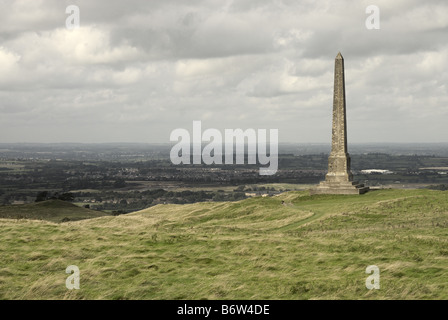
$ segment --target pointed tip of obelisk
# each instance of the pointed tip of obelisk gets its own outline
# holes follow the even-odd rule
[[[339,51],[336,57],[336,59],[343,59],[343,58],[340,52]]]

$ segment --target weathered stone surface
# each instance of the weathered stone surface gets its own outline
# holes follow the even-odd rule
[[[310,190],[311,194],[361,194],[366,192],[370,189],[363,185],[353,181],[353,176],[350,169],[350,157],[347,151],[346,109],[345,88],[344,61],[340,51],[335,59],[334,82],[333,111],[332,136],[332,149],[329,157],[328,166],[328,172],[324,181],[319,184],[316,188]]]

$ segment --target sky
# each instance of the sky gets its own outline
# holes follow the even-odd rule
[[[326,143],[331,141],[331,123],[333,96],[334,59],[340,50],[345,60],[346,97],[348,141],[356,143],[370,142],[448,142],[448,1],[380,0],[358,1],[226,0],[96,1],[26,0],[10,1],[0,0],[0,143],[31,142],[82,142],[86,143],[119,142],[170,143],[170,133],[178,127],[192,131],[193,120],[202,120],[202,129],[279,129],[279,142]],[[365,24],[371,14],[365,10],[370,4],[379,7],[380,29],[368,29]],[[66,9],[70,4],[79,7],[80,28],[67,28],[66,21],[74,22]]]

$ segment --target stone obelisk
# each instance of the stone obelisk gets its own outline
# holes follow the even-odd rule
[[[328,173],[326,174],[325,181],[321,182],[316,188],[310,190],[311,194],[361,194],[367,192],[369,188],[363,185],[353,181],[353,176],[350,170],[350,157],[347,151],[346,105],[345,92],[344,60],[340,52],[339,52],[335,59],[334,84],[333,109],[332,138],[332,147],[328,162]]]

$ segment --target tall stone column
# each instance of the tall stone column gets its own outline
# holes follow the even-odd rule
[[[335,60],[334,81],[333,110],[332,137],[332,150],[329,158],[328,171],[326,177],[326,181],[333,182],[343,182],[352,181],[353,177],[350,171],[350,158],[347,152],[347,139],[346,116],[345,82],[344,69],[344,60],[340,52],[339,52]]]
[[[347,134],[346,111],[345,83],[344,66],[344,60],[340,52],[339,52],[335,59],[334,80],[333,111],[332,134],[332,147],[328,162],[328,173],[326,174],[325,181],[321,182],[317,188],[311,190],[312,194],[320,193],[339,194],[358,194],[368,192],[368,187],[353,181],[353,176],[350,170],[350,157],[347,151]]]

